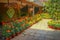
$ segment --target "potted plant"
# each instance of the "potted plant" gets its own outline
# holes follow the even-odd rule
[[[60,0],[50,0],[47,2],[45,2],[44,9],[45,12],[49,13],[52,17],[53,20],[48,23],[48,25],[52,27],[53,28],[58,28],[56,29],[60,28],[60,20],[59,22],[60,18]]]
[[[11,26],[7,24],[5,24],[4,26],[3,24],[2,32],[3,30],[2,35],[7,39],[5,40],[10,40],[11,32]]]
[[[53,29],[57,29],[60,30],[60,20],[58,21],[54,20],[56,21],[52,20],[48,22],[48,26]]]
[[[14,29],[16,34],[19,35],[19,34],[21,30],[21,24],[20,26],[21,23],[17,20],[16,20],[12,23],[14,27]],[[13,33],[14,33],[14,32],[13,31]]]

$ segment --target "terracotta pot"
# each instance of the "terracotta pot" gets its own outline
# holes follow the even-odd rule
[[[6,22],[2,22],[2,25],[6,24],[4,23]]]
[[[18,36],[16,32],[15,36]]]
[[[20,22],[22,22],[22,19],[19,19],[21,20],[17,20]]]
[[[12,36],[10,36],[10,39],[12,39]]]
[[[49,25],[49,29],[50,28],[54,29],[54,27]]]
[[[10,40],[10,38],[6,38],[6,40]]]
[[[16,37],[15,36],[15,35],[16,34],[12,35],[12,38]]]
[[[60,30],[60,28],[57,28],[57,30]]]
[[[21,34],[19,33],[21,32],[17,32],[17,35]]]
[[[54,26],[50,26],[49,24],[49,28],[56,29],[56,30],[60,30],[60,28],[54,28]]]

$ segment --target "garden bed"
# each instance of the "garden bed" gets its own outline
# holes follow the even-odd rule
[[[48,22],[48,24],[49,28],[56,29],[56,30],[60,30],[60,21],[58,20],[52,20]]]
[[[49,28],[57,30],[60,30],[60,28],[59,28],[52,26],[48,25],[49,27]]]
[[[19,19],[14,19],[10,21],[6,22],[2,22],[3,26],[2,28],[3,30],[2,29],[3,33],[2,31],[3,36],[7,39],[5,40],[10,40],[10,39],[15,37],[16,36],[20,34],[25,30],[32,26],[34,24],[41,20],[40,14],[37,14],[37,15],[30,17],[26,16]]]

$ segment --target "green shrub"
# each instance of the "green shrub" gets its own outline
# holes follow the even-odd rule
[[[51,17],[51,15],[47,13],[42,13],[41,16],[43,18],[50,19]]]
[[[53,26],[57,28],[60,28],[60,21],[52,20],[53,21],[49,21],[48,24],[48,25]]]
[[[60,0],[48,0],[48,2],[45,2],[44,9],[44,11],[50,14],[54,20],[56,20],[60,19]]]
[[[2,31],[2,35],[5,37],[10,37],[11,36],[11,32],[7,32],[7,30],[11,30],[11,26],[7,24],[5,24],[4,26],[3,24]]]

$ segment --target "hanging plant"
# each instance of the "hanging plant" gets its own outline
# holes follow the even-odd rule
[[[7,14],[9,18],[12,18],[15,13],[15,11],[13,7],[9,7],[7,11]]]

